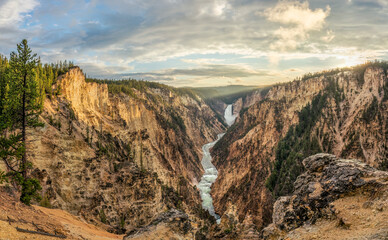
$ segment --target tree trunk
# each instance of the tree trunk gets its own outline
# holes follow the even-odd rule
[[[27,79],[27,75],[25,72],[23,80],[23,87],[22,106],[22,141],[24,146],[24,150],[21,163],[22,169],[21,167],[23,179],[24,178],[25,180],[27,176],[27,163],[26,144],[26,87]]]

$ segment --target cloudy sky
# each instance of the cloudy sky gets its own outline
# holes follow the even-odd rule
[[[209,86],[235,84],[254,85],[262,85],[290,80],[305,73],[357,64],[372,59],[388,59],[388,0],[301,0],[124,0],[0,0],[0,53],[7,56],[23,38],[27,38],[33,50],[39,54],[44,62],[52,62],[65,59],[73,61],[82,67],[89,76],[104,78],[132,78],[156,81],[175,86]]]

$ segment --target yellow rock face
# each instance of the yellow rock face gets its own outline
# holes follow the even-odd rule
[[[171,207],[181,207],[189,210],[200,203],[200,197],[194,185],[198,182],[203,170],[200,163],[202,153],[201,148],[203,144],[216,138],[217,134],[223,131],[223,125],[217,121],[214,112],[200,99],[193,99],[186,95],[179,96],[172,92],[161,89],[148,88],[141,92],[133,88],[134,96],[109,93],[108,85],[85,81],[84,75],[79,68],[72,68],[69,72],[59,78],[55,86],[60,94],[52,99],[46,99],[41,121],[45,123],[45,127],[28,131],[28,156],[35,168],[34,173],[40,180],[44,189],[43,193],[53,206],[84,217],[89,221],[100,222],[103,210],[108,225],[117,229],[124,218],[124,227],[129,230],[146,225],[156,216]],[[179,202],[177,197],[173,198],[175,193],[168,192],[169,187],[183,196],[184,201]],[[176,115],[182,119],[181,126],[176,123]],[[71,117],[74,112],[75,118]]]

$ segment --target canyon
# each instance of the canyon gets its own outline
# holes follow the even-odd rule
[[[243,0],[152,1],[130,0],[74,0],[60,1],[38,0],[0,0],[0,240],[327,240],[388,240],[388,40],[388,0]]]
[[[236,93],[228,99],[207,97],[196,89],[178,89],[161,84],[133,81],[118,83],[88,79],[79,67],[74,67],[58,78],[51,90],[57,94],[44,100],[43,112],[40,117],[45,127],[28,130],[27,154],[33,165],[31,173],[42,185],[42,201],[34,204],[48,208],[61,209],[93,225],[113,238],[134,239],[262,239],[314,239],[309,234],[309,227],[324,235],[325,227],[334,231],[338,222],[353,229],[358,221],[348,217],[354,213],[345,207],[347,201],[352,204],[371,202],[362,214],[367,214],[378,208],[370,219],[378,224],[386,215],[385,194],[372,194],[377,189],[386,190],[386,172],[377,169],[386,170],[388,166],[388,91],[387,68],[378,64],[370,63],[352,68],[338,69],[309,75],[291,82]],[[10,197],[3,198],[11,202],[16,192],[9,186],[5,190]],[[331,186],[346,187],[341,194],[332,191]],[[333,182],[329,187],[323,180],[331,178]],[[365,226],[366,231],[372,232],[376,228]],[[313,155],[322,152],[334,155]],[[325,223],[321,226],[313,225],[317,222]],[[382,230],[388,227],[380,223]]]
[[[212,163],[212,158],[210,153],[210,149],[224,136],[224,133],[218,135],[217,140],[210,143],[205,144],[202,148],[203,152],[203,157],[201,162],[205,172],[202,176],[201,181],[198,185],[201,193],[202,203],[203,208],[209,212],[217,221],[217,223],[220,223],[220,216],[215,213],[213,203],[212,197],[210,194],[211,186],[215,181],[218,175],[218,171]],[[228,126],[231,126],[234,122],[238,114],[233,114],[233,105],[231,104],[226,107],[224,117]]]
[[[202,207],[206,210],[219,222],[220,216],[215,213],[213,203],[213,202],[211,194],[210,196],[211,186],[215,181],[218,175],[218,172],[214,165],[211,163],[212,159],[210,152],[210,148],[211,148],[222,138],[223,134],[219,134],[217,140],[214,141],[206,144],[202,146],[203,152],[202,165],[205,171],[198,186],[199,189],[201,194],[202,203]]]
[[[45,99],[43,112],[40,119],[45,124],[43,128],[30,129],[28,135],[28,156],[34,167],[32,175],[41,181],[43,199],[40,204],[49,207],[62,209],[79,216],[93,224],[114,233],[124,233],[135,231],[150,224],[161,215],[170,209],[177,209],[190,215],[190,219],[197,224],[210,224],[207,219],[208,213],[202,209],[200,195],[197,186],[204,171],[199,160],[202,156],[202,145],[216,139],[218,134],[226,129],[224,123],[217,120],[213,111],[200,99],[164,86],[134,88],[132,97],[122,92],[111,93],[108,85],[95,82],[86,82],[82,69],[75,67],[59,77],[52,90],[60,94],[54,97]]]
[[[215,210],[220,216],[235,209],[234,216],[241,223],[246,219],[251,219],[258,230],[272,221],[273,204],[277,197],[290,194],[293,188],[292,184],[298,175],[305,171],[300,161],[314,153],[325,152],[346,158],[356,158],[375,167],[385,168],[388,150],[387,145],[388,136],[387,69],[382,67],[367,64],[358,68],[330,71],[316,74],[284,84],[273,86],[262,100],[258,101],[250,107],[242,110],[235,124],[227,131],[225,135],[214,147],[211,152],[214,157],[213,163],[218,170],[219,175],[212,189]]]

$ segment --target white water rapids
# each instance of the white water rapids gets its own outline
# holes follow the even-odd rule
[[[211,185],[215,182],[218,175],[218,171],[212,163],[212,158],[210,154],[210,149],[223,137],[224,133],[218,135],[218,137],[216,141],[205,144],[202,148],[203,152],[203,157],[201,163],[205,171],[204,175],[202,176],[201,180],[198,185],[201,195],[202,203],[202,207],[206,210],[208,210],[211,215],[215,217],[218,224],[220,221],[220,216],[216,214],[214,208],[213,204],[213,200],[210,194],[211,189]],[[233,115],[233,106],[229,104],[225,110],[224,118],[230,127],[234,122],[237,116],[238,115]]]

